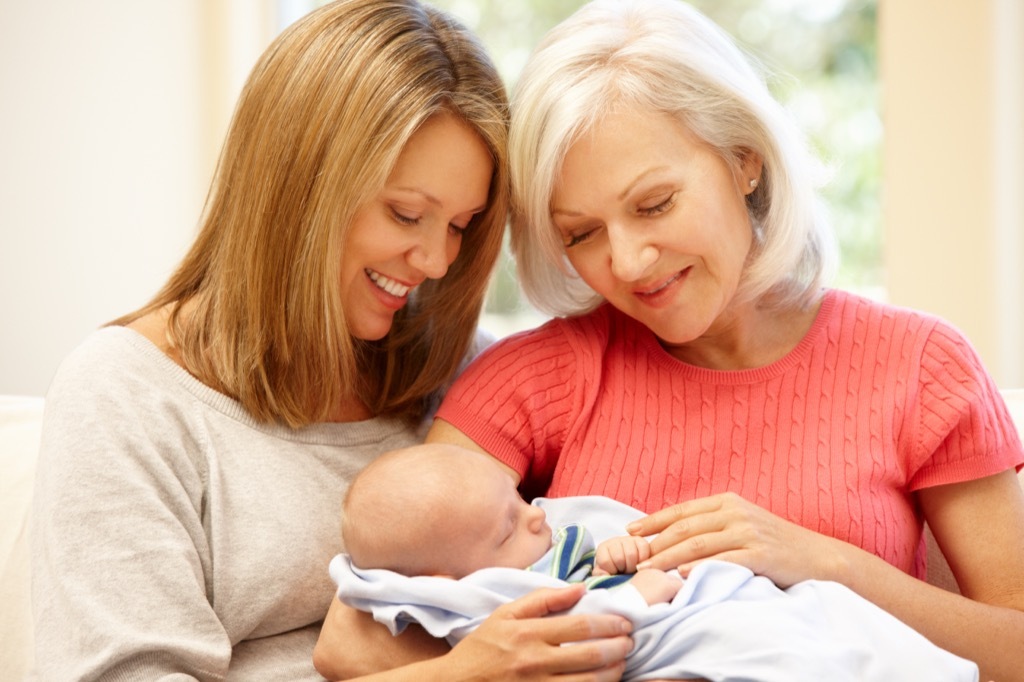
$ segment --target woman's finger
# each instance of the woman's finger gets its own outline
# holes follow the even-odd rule
[[[633,649],[633,640],[625,635],[580,640],[576,638],[580,630],[573,627],[564,632],[572,634],[572,639],[565,642],[566,646],[558,646],[553,649],[557,662],[551,668],[560,673],[565,673],[604,670],[612,668],[625,661],[626,656]],[[565,618],[574,618],[567,615]]]
[[[660,549],[652,546],[653,553],[651,557],[638,565],[637,569],[644,569],[651,568],[663,570],[669,570],[698,561],[714,558],[720,558],[725,553],[741,548],[728,532],[711,532],[698,534],[673,544],[666,543],[665,547]]]
[[[720,494],[679,503],[650,514],[627,525],[627,531],[630,535],[641,536],[648,536],[662,533],[673,524],[696,515],[711,513],[722,508],[722,500]]]
[[[546,615],[565,605],[575,603],[579,596],[575,588],[539,590],[500,607],[473,633],[453,649],[452,654],[473,660],[488,659],[496,670],[505,670],[509,679],[546,679],[551,676],[563,676],[586,672],[581,679],[602,680],[617,680],[623,663],[633,644],[628,634],[632,629],[631,623],[623,617],[605,614]]]
[[[622,661],[614,665],[597,670],[573,674],[569,673],[558,675],[558,682],[619,682],[625,669],[625,662]]]
[[[531,626],[539,638],[551,644],[569,644],[590,641],[608,640],[621,637],[627,639],[632,630],[632,625],[627,618],[611,614],[571,614],[551,617],[532,621]],[[612,649],[616,649],[621,645],[617,644]]]
[[[498,608],[495,612],[503,612],[505,616],[519,620],[525,619],[542,618],[551,614],[560,613],[569,609],[576,604],[586,591],[584,584],[578,583],[562,588],[545,588],[536,590],[524,596]]]
[[[520,620],[531,620],[530,628],[543,640],[553,644],[561,644],[621,637],[627,637],[632,631],[632,624],[626,617],[610,614],[581,614],[546,617],[569,610],[585,592],[584,584],[575,584],[564,588],[548,588],[536,590],[495,610],[492,617]]]
[[[720,507],[716,510],[692,514],[676,521],[668,526],[659,534],[650,540],[650,550],[652,555],[657,555],[664,552],[669,548],[710,534],[727,532],[733,517]]]

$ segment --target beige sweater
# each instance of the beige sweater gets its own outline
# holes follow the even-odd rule
[[[320,680],[311,663],[311,651],[334,590],[327,569],[330,558],[340,551],[339,503],[352,476],[380,452],[415,442],[416,434],[404,424],[390,420],[318,425],[298,430],[256,424],[236,402],[198,382],[133,330],[109,327],[92,334],[59,368],[47,397],[33,513],[33,602],[38,680]]]

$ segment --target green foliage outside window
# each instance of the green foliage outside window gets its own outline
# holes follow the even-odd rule
[[[793,111],[819,155],[833,171],[825,191],[841,250],[841,264],[836,285],[880,296],[882,279],[880,213],[880,148],[882,132],[878,108],[876,17],[876,0],[690,0],[692,4],[722,26],[768,69],[772,90]],[[476,31],[493,55],[507,83],[512,86],[531,48],[548,29],[583,4],[582,0],[433,0],[433,4],[451,11]],[[488,306],[490,313],[510,314],[521,306],[512,264],[506,261],[500,268]]]
[[[881,131],[877,74],[876,0],[689,0],[730,34],[769,70],[772,90],[793,111],[820,157],[834,172],[823,194],[831,207],[833,222],[841,248],[841,264],[836,284],[872,296],[882,296],[880,205],[880,161]],[[427,0],[450,11],[476,32],[490,51],[510,88],[531,50],[546,31],[583,4],[585,0]],[[515,279],[514,266],[506,259],[500,266],[488,304],[490,315],[511,317],[524,308]]]

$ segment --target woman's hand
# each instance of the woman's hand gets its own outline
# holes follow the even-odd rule
[[[555,615],[574,606],[586,590],[581,584],[565,588],[538,590],[498,608],[480,626],[453,649],[448,650],[444,641],[431,638],[421,629],[410,626],[400,637],[392,637],[385,627],[373,621],[370,615],[351,608],[334,598],[314,653],[316,669],[327,679],[351,679],[357,676],[390,681],[435,679],[456,680],[558,680],[562,682],[615,682],[623,672],[625,655],[632,649],[631,623],[623,617],[614,615]]]
[[[499,608],[477,629],[445,656],[445,670],[451,672],[447,679],[525,680],[542,680],[612,682],[619,680],[624,669],[626,654],[632,649],[631,624],[626,618],[609,615],[578,615],[548,616],[571,608],[585,591],[581,584],[565,588],[538,590]]]
[[[699,561],[710,559],[724,560],[745,566],[756,574],[767,576],[781,587],[786,588],[802,580],[811,578],[826,579],[833,575],[842,557],[842,542],[807,529],[779,517],[733,493],[724,493],[674,505],[632,523],[626,528],[631,534],[639,536],[657,535],[650,543],[652,558],[639,564],[640,568],[678,569],[684,578]]]

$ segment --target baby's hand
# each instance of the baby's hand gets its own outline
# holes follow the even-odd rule
[[[681,576],[675,571],[664,571],[657,569],[645,569],[636,573],[634,577],[630,579],[629,584],[634,586],[649,605],[671,602],[683,584]]]
[[[593,574],[597,576],[627,573],[635,573],[637,564],[650,558],[651,554],[650,546],[646,539],[636,536],[623,536],[606,540],[597,547]]]

